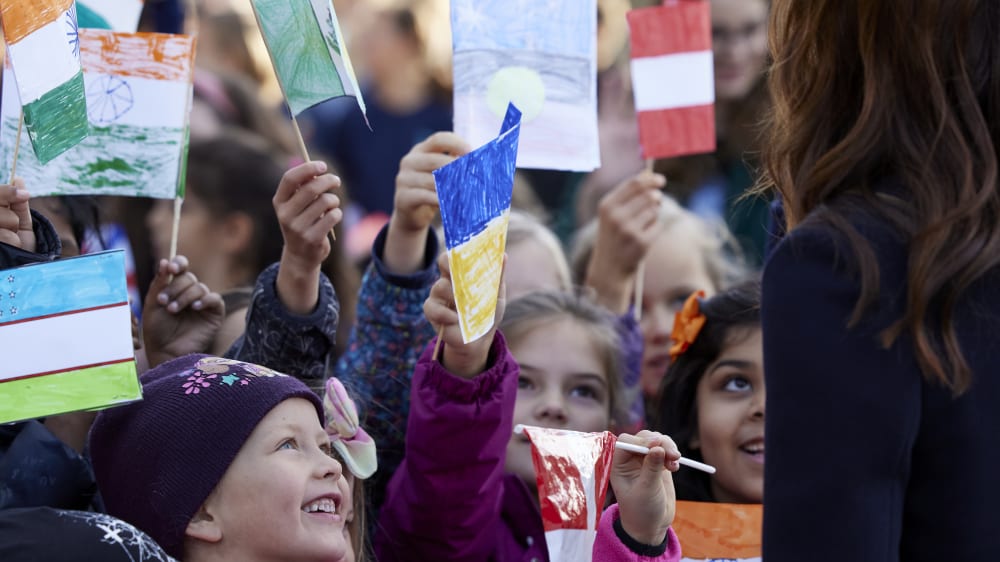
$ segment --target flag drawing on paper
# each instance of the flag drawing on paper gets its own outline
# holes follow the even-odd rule
[[[611,432],[588,433],[528,426],[524,426],[525,433],[530,440],[549,559],[553,562],[590,561],[608,485],[616,437]]]
[[[678,501],[674,520],[672,526],[681,544],[684,561],[692,562],[722,560],[737,562],[760,562],[762,555],[762,504],[736,504]]]
[[[24,125],[35,154],[40,162],[46,163],[83,140],[88,134],[86,101],[84,94],[84,82],[80,59],[80,47],[75,9],[73,0],[5,0],[0,6],[0,16],[20,101],[16,110],[19,114],[23,107]]]
[[[148,33],[123,33],[93,29],[80,30],[80,46],[84,68],[90,134],[84,141],[45,165],[23,150],[18,155],[18,174],[24,177],[28,189],[34,196],[90,194],[171,198],[183,194],[195,40],[192,36]],[[11,92],[4,83],[2,144],[3,161],[10,166],[18,116],[8,110]]]
[[[506,109],[508,102],[512,102],[524,113],[517,167],[588,171],[600,166],[597,123],[596,62],[596,0],[451,0],[451,18],[453,38],[454,108],[455,131],[475,146],[492,139],[495,121]]]
[[[3,364],[0,368],[0,423],[15,421],[87,409],[96,409],[141,399],[141,390],[135,366],[125,268],[124,251],[119,250],[0,271],[0,348],[3,352]]]
[[[434,171],[457,309],[464,342],[468,343],[485,335],[493,327],[503,262],[519,139],[521,112],[510,103],[497,138],[476,150]]]
[[[715,98],[710,6],[706,0],[688,0],[661,6],[631,10],[627,16],[631,32],[631,73],[643,158],[662,158],[715,151],[716,145],[714,104]]]
[[[77,0],[77,15],[80,28],[88,28],[105,29],[124,32],[136,32],[144,4],[144,0]]]
[[[260,28],[291,112],[296,116],[306,109],[329,99],[344,96],[354,96],[364,114],[366,109],[331,0],[251,0]]]

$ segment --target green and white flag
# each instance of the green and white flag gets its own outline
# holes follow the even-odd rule
[[[23,106],[24,124],[38,160],[46,163],[83,140],[88,134],[87,115],[77,22],[73,0],[4,0],[0,5],[0,16],[7,45],[7,51],[14,74],[20,101],[18,114]]]
[[[255,14],[292,115],[297,115],[306,109],[329,99],[344,96],[354,96],[364,114],[365,107],[331,0],[252,0]]]
[[[183,195],[193,71],[194,38],[186,35],[147,33],[122,33],[96,29],[82,29],[80,35],[90,135],[82,142],[47,163],[41,162],[22,146],[18,156],[17,174],[24,178],[28,189],[34,196],[91,194],[172,198]],[[17,126],[16,103],[7,103],[16,93],[4,82],[0,162],[10,167]]]

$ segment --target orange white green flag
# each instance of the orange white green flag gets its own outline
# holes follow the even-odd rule
[[[193,36],[149,33],[122,33],[96,29],[82,29],[79,34],[86,88],[89,135],[84,141],[45,164],[22,149],[18,155],[17,170],[33,196],[91,194],[172,198],[183,194],[195,42]],[[18,115],[9,111],[7,100],[16,94],[5,85],[3,94],[2,161],[10,167]]]
[[[7,46],[7,53],[13,69],[20,101],[19,112],[23,106],[24,124],[38,161],[46,163],[82,141],[88,135],[87,114],[76,13],[73,0],[4,0],[0,5],[0,17]]]

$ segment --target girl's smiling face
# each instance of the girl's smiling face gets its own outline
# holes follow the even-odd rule
[[[220,532],[218,546],[230,545],[224,550],[232,559],[311,560],[323,561],[344,560],[351,548],[344,531],[344,504],[352,499],[344,485],[341,466],[331,455],[330,440],[319,420],[315,407],[306,399],[295,398],[282,401],[259,422],[205,504],[198,517],[210,517]]]
[[[514,413],[513,423],[586,432],[606,431],[610,423],[610,390],[608,386],[608,375],[592,341],[593,337],[588,331],[573,320],[564,317],[540,324],[521,335],[516,342],[511,342],[511,351],[520,366],[518,390]],[[526,436],[514,434],[508,442],[505,468],[508,472],[518,475],[534,490],[536,480],[529,443]]]
[[[715,362],[709,365],[699,382],[696,390],[697,430],[689,448],[699,450],[705,462],[716,467],[718,471],[711,479],[712,494],[717,501],[729,503],[761,503],[763,499],[765,391],[763,367],[761,329],[755,328],[742,333],[736,331],[734,341],[725,347]]]

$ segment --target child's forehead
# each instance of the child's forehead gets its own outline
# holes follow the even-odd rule
[[[560,315],[539,321],[524,332],[511,346],[512,353],[522,366],[552,377],[566,373],[593,374],[606,381],[608,377],[605,356],[609,349],[608,342],[604,342],[597,329],[581,320],[567,315]]]

